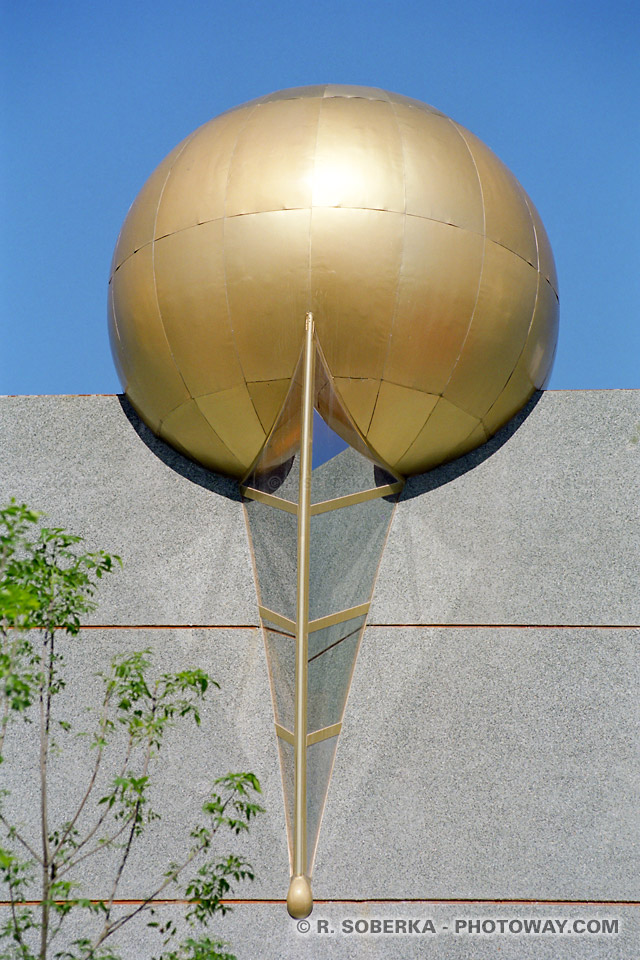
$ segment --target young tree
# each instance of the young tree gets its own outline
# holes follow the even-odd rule
[[[183,854],[135,905],[117,910],[118,889],[131,852],[150,822],[159,817],[150,804],[150,788],[166,732],[178,722],[200,722],[199,707],[208,690],[219,685],[199,668],[153,675],[150,651],[136,652],[115,660],[103,680],[103,696],[88,743],[87,785],[76,807],[59,822],[52,822],[49,788],[55,736],[70,737],[76,732],[57,708],[66,681],[62,638],[79,638],[82,617],[94,608],[97,582],[121,562],[103,551],[82,552],[81,539],[61,529],[40,526],[40,514],[12,500],[0,513],[0,765],[5,757],[5,741],[15,721],[34,722],[39,743],[39,837],[29,836],[0,809],[0,823],[6,836],[0,848],[0,875],[8,892],[10,908],[0,926],[0,960],[118,960],[109,938],[134,918],[142,916],[160,938],[163,960],[234,960],[222,943],[201,932],[214,915],[230,909],[222,902],[233,883],[254,878],[250,863],[234,855],[214,856],[213,840],[222,829],[239,835],[262,809],[255,801],[261,785],[252,773],[227,774],[214,782],[212,793],[203,806],[204,821],[192,828]],[[107,897],[96,900],[81,895],[77,867],[106,849],[113,852],[114,864]],[[195,933],[176,947],[177,929],[174,920],[159,921],[153,905],[178,883],[189,903],[185,917]],[[115,774],[104,771],[114,747],[120,752]],[[71,917],[80,921],[81,935],[65,936]]]

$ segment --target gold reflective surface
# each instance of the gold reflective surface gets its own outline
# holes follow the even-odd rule
[[[173,234],[187,227],[223,218],[225,214],[225,203],[230,164],[238,136],[251,115],[251,108],[245,108],[221,116],[204,125],[194,133],[172,166],[170,175],[165,184],[158,208],[154,239]]]
[[[175,147],[150,176],[140,191],[129,211],[119,235],[114,252],[111,268],[112,274],[121,263],[143,246],[153,241],[154,237],[159,204],[169,175],[190,138],[188,138]]]
[[[484,227],[483,197],[478,187],[478,178],[473,157],[456,125],[446,117],[422,113],[416,123],[415,111],[397,109],[397,119],[404,150],[404,163],[406,198],[406,212],[412,216],[457,226],[481,235]]]
[[[437,395],[441,394],[459,357],[474,311],[478,296],[483,266],[484,241],[482,236],[447,224],[408,216],[405,225],[405,242],[402,267],[398,283],[396,307],[384,370],[383,379]]]
[[[405,474],[421,472],[477,446],[507,422],[548,379],[557,341],[558,287],[551,247],[537,211],[513,175],[477,137],[427,104],[375,88],[324,85],[279,91],[235,108],[203,125],[175,148],[148,179],[130,210],[117,242],[111,269],[108,312],[112,347],[125,392],[150,428],[191,458],[240,479],[256,463],[286,400],[295,406],[299,392],[289,390],[300,354],[307,311],[314,313],[318,340],[342,407],[317,398],[323,416],[341,436],[349,417],[371,456]],[[285,417],[272,440],[274,463],[282,460],[289,448]]]
[[[495,398],[497,386],[501,387],[506,383],[524,346],[528,336],[528,325],[520,322],[522,317],[531,318],[535,309],[538,279],[538,273],[528,262],[515,255],[502,246],[487,239],[485,246],[481,281],[477,300],[465,339],[464,346],[442,395],[473,416],[481,417],[488,410]]]
[[[218,220],[189,228],[155,241],[154,257],[157,303],[169,346],[176,365],[180,369],[190,395],[196,397],[210,392],[213,382],[218,391],[232,388],[243,382],[243,375],[227,310],[223,237],[224,221]],[[194,344],[198,344],[198,352],[194,352]]]
[[[377,100],[358,100],[357,105],[358,119],[354,124],[354,100],[336,96],[323,99],[317,130],[313,171],[312,206],[317,207],[348,207],[366,210],[391,210],[404,213],[403,150],[393,107],[390,103]]]
[[[521,257],[537,268],[537,249],[535,232],[525,192],[507,168],[484,143],[460,125],[456,124],[457,129],[465,141],[474,161],[481,186],[484,211],[484,232],[487,237]]]
[[[153,247],[148,243],[125,261],[115,273],[112,282],[113,308],[110,319],[114,323],[120,348],[118,356],[126,382],[127,393],[132,403],[154,432],[158,433],[161,422],[171,411],[191,397],[172,355],[158,306],[153,265]]]
[[[235,144],[226,192],[225,213],[227,217],[274,210],[307,209],[311,207],[313,183],[309,173],[314,163],[321,99],[305,98],[285,101],[275,101],[254,109],[241,131]]]

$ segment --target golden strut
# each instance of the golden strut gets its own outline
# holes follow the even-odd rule
[[[296,625],[296,647],[294,737],[295,766],[293,844],[293,872],[287,897],[287,908],[293,918],[303,918],[310,914],[313,904],[310,880],[307,874],[307,784],[306,770],[309,591],[310,520],[314,393],[314,324],[312,314],[307,313],[304,352],[298,516],[297,538],[298,545]]]

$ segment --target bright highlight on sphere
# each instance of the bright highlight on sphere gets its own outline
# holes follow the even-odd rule
[[[505,424],[549,378],[557,339],[558,289],[552,253],[541,219],[522,187],[496,156],[470,131],[424,103],[374,88],[327,85],[280,91],[232,109],[200,127],[173,150],[145,183],[128,214],[115,247],[109,286],[109,324],[114,358],[127,396],[149,428],[181,452],[219,472],[242,478],[258,456],[283,404],[301,349],[307,311],[313,312],[318,337],[339,396],[373,455],[405,475],[421,472],[475,448]]]

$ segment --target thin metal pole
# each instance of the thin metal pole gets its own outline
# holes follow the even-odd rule
[[[313,906],[311,888],[307,872],[307,786],[306,765],[308,658],[310,519],[315,357],[314,346],[314,324],[312,314],[308,312],[306,319],[304,353],[298,515],[297,595],[294,745],[295,757],[293,848],[293,873],[287,899],[288,913],[297,918],[308,916]]]

